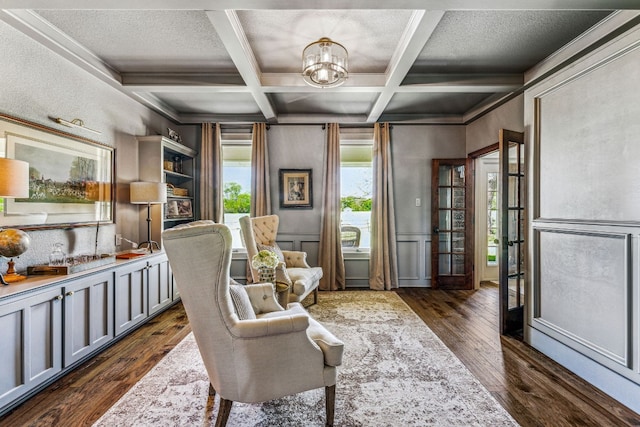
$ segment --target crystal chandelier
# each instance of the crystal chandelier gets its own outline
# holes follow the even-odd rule
[[[302,74],[305,81],[312,86],[322,88],[327,88],[340,86],[348,77],[347,61],[348,57],[347,51],[342,45],[331,40],[328,38],[324,37],[312,43],[305,47],[302,54],[303,70]]]

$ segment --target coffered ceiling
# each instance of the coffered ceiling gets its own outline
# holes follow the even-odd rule
[[[466,123],[478,112],[522,88],[526,71],[619,9],[632,8],[635,1],[557,0],[488,0],[398,1],[366,0],[313,2],[290,0],[109,0],[3,0],[0,18],[102,80],[178,123],[267,121],[273,123],[409,121],[443,123]],[[344,45],[349,53],[349,79],[342,87],[320,90],[306,85],[301,76],[301,54],[304,46],[322,37],[328,37]]]

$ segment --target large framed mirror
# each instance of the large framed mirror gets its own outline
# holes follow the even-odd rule
[[[75,227],[99,223],[109,223],[114,221],[114,149],[106,145],[51,128],[9,116],[0,114],[0,156],[24,161],[29,164],[29,198],[0,198],[0,227],[24,228],[22,229]]]

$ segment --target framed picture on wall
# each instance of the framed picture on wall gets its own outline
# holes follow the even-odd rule
[[[312,192],[312,169],[279,169],[280,185],[280,208],[296,208],[313,209]]]
[[[8,226],[17,226],[28,229],[37,228],[66,228],[98,223],[112,223],[114,218],[114,149],[107,145],[13,117],[0,114],[0,157],[19,160],[28,163],[29,171],[28,179],[29,197],[0,199],[0,228]]]

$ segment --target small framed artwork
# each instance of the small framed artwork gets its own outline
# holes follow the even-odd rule
[[[296,208],[313,209],[312,194],[312,169],[279,169],[280,185],[280,208]]]
[[[193,217],[192,204],[190,199],[169,199],[166,204],[165,219],[172,219],[189,218]]]

